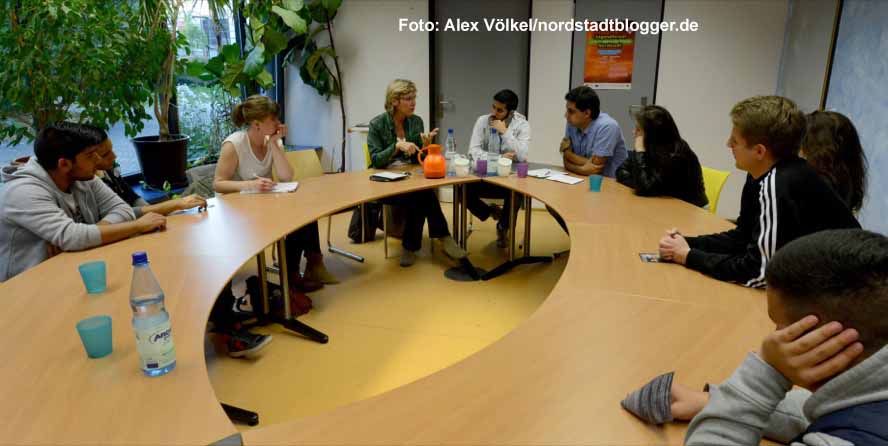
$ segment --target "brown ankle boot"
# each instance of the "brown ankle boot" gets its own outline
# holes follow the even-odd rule
[[[323,255],[320,253],[312,253],[307,255],[307,263],[305,272],[302,278],[309,280],[322,283],[323,284],[336,284],[341,282],[327,270],[323,262]]]
[[[297,273],[291,273],[289,276],[290,287],[304,293],[316,291],[320,289],[324,286],[321,282],[304,277]]]
[[[310,297],[291,286],[289,292],[291,315],[294,317],[308,313],[313,308],[313,304]]]

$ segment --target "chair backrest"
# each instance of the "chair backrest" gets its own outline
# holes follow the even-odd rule
[[[371,160],[368,143],[364,143],[363,148],[364,149],[365,165],[367,169],[371,168]]]
[[[323,168],[317,153],[315,150],[298,150],[285,152],[285,156],[290,164],[294,171],[294,180],[298,181],[306,178],[320,176],[324,174]]]
[[[717,213],[718,204],[721,192],[726,181],[730,174],[730,172],[710,168],[703,166],[702,171],[705,191],[709,204],[709,209],[713,214]]]

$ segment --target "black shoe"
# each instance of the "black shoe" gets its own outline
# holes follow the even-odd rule
[[[494,221],[498,221],[502,218],[503,210],[500,206],[491,203],[490,208],[490,216]]]
[[[252,305],[252,297],[249,293],[245,295],[237,298],[236,297],[232,307],[232,311],[236,314],[240,314],[251,315],[255,312]]]
[[[238,331],[240,332],[231,333],[228,342],[228,355],[233,358],[248,357],[254,356],[272,341],[272,335],[265,335],[255,334],[245,331]]]

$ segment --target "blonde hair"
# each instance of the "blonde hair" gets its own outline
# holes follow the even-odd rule
[[[784,97],[772,95],[768,96],[756,96],[737,103],[730,112],[733,124],[747,141],[748,145],[763,144],[773,155],[778,160],[797,155],[806,127],[805,117],[792,100]]]
[[[403,79],[395,79],[387,86],[385,101],[385,110],[390,113],[394,110],[393,101],[398,100],[407,95],[417,92],[416,86],[412,81]]]
[[[235,106],[231,116],[233,122],[236,127],[241,127],[255,121],[261,121],[270,116],[277,116],[279,112],[279,105],[268,97],[257,95],[251,95],[243,102]]]

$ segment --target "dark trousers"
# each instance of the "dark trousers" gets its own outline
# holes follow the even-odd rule
[[[310,254],[321,253],[319,234],[317,222],[314,222],[299,229],[285,237],[285,245],[287,253],[287,262],[288,266],[291,271],[298,271],[298,267],[301,257],[305,253],[306,257]]]
[[[492,206],[484,202],[481,198],[504,199],[503,209],[505,211],[497,224],[497,228],[500,230],[508,229],[509,222],[508,211],[510,209],[511,197],[511,190],[490,183],[480,182],[478,183],[472,183],[467,186],[467,207],[470,212],[481,221],[485,221],[490,217],[492,210]],[[518,209],[521,207],[519,201],[519,206],[516,206],[514,213],[517,214]]]
[[[445,237],[450,235],[446,220],[434,190],[428,189],[386,198],[381,200],[384,204],[401,207],[406,210],[406,219],[404,225],[404,231],[402,239],[402,245],[405,250],[416,251],[421,248],[424,222],[428,220],[430,238],[437,238]]]

